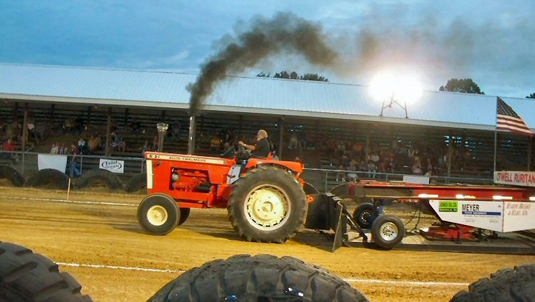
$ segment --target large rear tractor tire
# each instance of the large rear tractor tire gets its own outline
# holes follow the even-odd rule
[[[148,196],[142,201],[138,207],[137,215],[138,221],[143,229],[147,232],[154,235],[166,235],[174,230],[181,220],[181,212],[175,200],[168,196],[163,194],[154,194]]]
[[[90,297],[86,296],[81,293],[81,286],[70,274],[59,272],[58,265],[42,255],[35,254],[30,250],[22,246],[13,244],[0,242],[0,302],[80,302],[88,302],[92,301]]]
[[[398,217],[391,215],[382,215],[375,219],[372,225],[372,237],[375,245],[383,249],[389,250],[393,248],[401,242],[403,238],[405,233],[405,229],[402,221]]]
[[[461,302],[476,301],[480,302],[509,301],[535,302],[535,264],[529,265],[523,265],[514,267],[514,269],[505,269],[498,271],[490,276],[490,278],[483,278],[469,285],[468,291],[463,290],[456,294],[450,301],[455,302]]]
[[[323,302],[338,301],[355,302],[368,301],[363,295],[340,278],[329,273],[323,268],[305,263],[298,259],[291,257],[278,258],[270,255],[259,255],[252,257],[248,255],[238,255],[225,260],[215,260],[207,263],[200,267],[189,270],[173,281],[169,283],[147,301],[152,302],[179,302],[212,301],[302,301]]]
[[[106,184],[107,188],[113,191],[118,190],[122,190],[124,186],[118,176],[112,172],[102,169],[94,169],[83,173],[81,177],[77,180],[76,185],[77,188],[85,188],[93,186],[99,183]]]
[[[147,178],[146,173],[139,173],[135,175],[127,182],[125,189],[127,193],[136,193],[142,191],[145,195],[147,191],[147,189],[146,191],[147,183]]]
[[[5,179],[9,180],[12,184],[13,186],[17,187],[21,187],[24,185],[25,181],[24,177],[15,169],[13,167],[5,165],[1,165],[3,166],[0,166],[0,179]]]
[[[295,177],[288,172],[280,168],[272,166],[260,166],[249,171],[238,180],[233,186],[227,207],[231,224],[241,237],[248,241],[269,242],[283,243],[296,234],[305,221],[307,209],[306,196],[301,185]]]
[[[69,184],[69,178],[66,174],[54,169],[44,169],[39,171],[33,175],[27,180],[25,185],[29,187],[50,187],[56,189],[64,190],[68,188]]]

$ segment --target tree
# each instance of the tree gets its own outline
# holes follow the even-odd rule
[[[449,80],[445,86],[442,86],[438,89],[441,91],[446,91],[466,93],[481,94],[485,94],[475,82],[471,79],[458,79],[454,78]]]
[[[526,98],[531,98],[535,99],[535,93],[531,93],[530,95],[526,96]]]
[[[301,80],[318,81],[328,82],[328,78],[315,74],[308,73],[300,76],[294,71],[290,72],[290,73],[286,71],[282,71],[273,75],[273,78],[292,79],[297,80],[297,79]],[[262,73],[257,74],[257,77],[270,77],[270,73],[260,72]]]

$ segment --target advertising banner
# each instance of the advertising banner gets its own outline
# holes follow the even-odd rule
[[[524,186],[535,187],[535,172],[510,171],[499,171],[494,173],[494,183],[501,184],[520,186]]]
[[[99,168],[102,169],[107,170],[111,172],[120,174],[124,173],[124,161],[118,160],[104,159],[100,159]]]
[[[501,232],[503,225],[503,202],[487,201],[475,201],[453,200],[430,200],[429,203],[440,218],[445,221],[470,226]]]

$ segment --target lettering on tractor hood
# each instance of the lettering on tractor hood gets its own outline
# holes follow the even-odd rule
[[[179,161],[192,162],[199,163],[216,164],[223,165],[226,163],[225,160],[210,158],[192,156],[172,155],[151,154],[147,154],[147,159],[153,159],[166,160]]]

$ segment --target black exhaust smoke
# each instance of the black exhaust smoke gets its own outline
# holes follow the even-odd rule
[[[226,44],[220,51],[210,58],[201,68],[201,74],[197,77],[196,82],[187,87],[190,92],[190,116],[196,116],[202,107],[205,100],[213,91],[217,84],[224,79],[227,74],[238,74],[250,67],[254,66],[263,59],[271,55],[283,53],[303,55],[309,63],[325,67],[333,65],[338,55],[326,42],[321,26],[307,21],[290,13],[278,13],[272,19],[256,18],[252,20],[249,28],[243,32],[239,32],[232,42]]]

